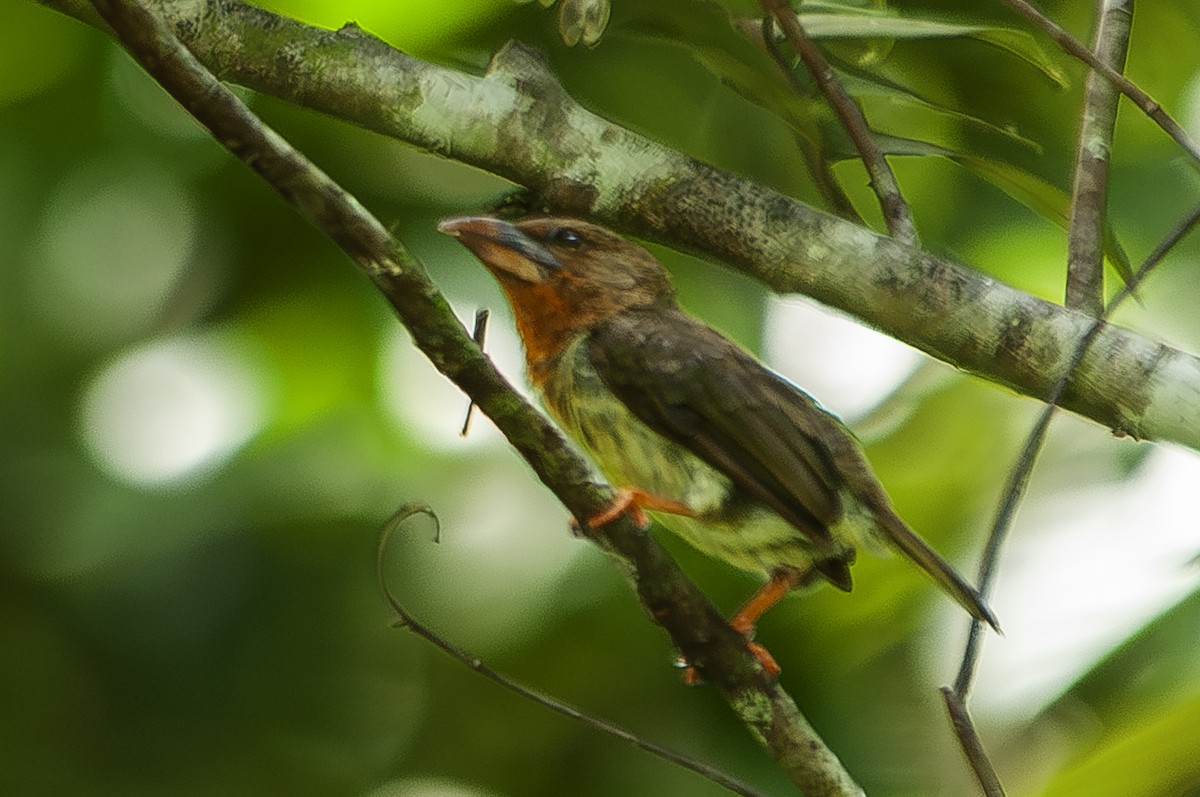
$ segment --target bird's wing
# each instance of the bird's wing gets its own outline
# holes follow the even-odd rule
[[[838,489],[843,481],[829,445],[841,446],[845,431],[830,426],[838,423],[811,399],[710,328],[674,308],[654,312],[628,313],[612,318],[594,330],[589,343],[588,356],[604,384],[648,427],[688,449],[733,481],[741,490],[766,505],[821,546],[833,543],[826,527],[838,520],[842,512]]]
[[[642,422],[663,436],[687,448],[819,544],[829,546],[830,558],[813,563],[833,584],[849,589],[848,567],[826,528],[841,518],[841,490],[847,489],[871,510],[887,540],[933,578],[936,583],[977,618],[998,628],[996,619],[978,592],[906,526],[892,509],[889,501],[850,434],[809,396],[769,370],[710,328],[674,308],[654,313],[621,314],[594,329],[587,354],[603,382]]]

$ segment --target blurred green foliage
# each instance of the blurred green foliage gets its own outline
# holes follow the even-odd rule
[[[680,685],[666,638],[649,623],[600,553],[568,536],[565,514],[481,418],[468,441],[456,437],[466,402],[414,352],[380,300],[335,249],[214,143],[101,34],[25,0],[0,0],[0,712],[0,793],[26,795],[354,795],[720,794],[714,786],[501,691],[391,624],[373,575],[377,531],[396,505],[420,499],[441,516],[442,544],[415,522],[386,556],[391,586],[415,614],[506,673],[781,794],[788,785],[710,691]],[[330,28],[351,19],[403,50],[474,71],[511,36],[543,48],[569,91],[593,110],[708,161],[821,205],[808,164],[826,157],[858,212],[880,226],[861,166],[838,153],[838,132],[817,100],[796,96],[718,6],[696,0],[614,2],[605,35],[593,49],[563,45],[554,13],[538,4],[279,0],[266,6]],[[932,155],[892,158],[927,245],[1037,294],[1060,296],[1064,243],[1053,210],[1010,191],[964,161],[998,164],[1048,197],[1068,186],[1083,71],[1036,37],[926,36],[822,39],[860,89],[867,114],[883,133],[955,152],[958,164]],[[851,597],[825,591],[788,601],[764,620],[759,634],[784,666],[783,683],[871,795],[972,794],[935,690],[950,679],[963,623],[908,566],[865,555]],[[988,688],[1029,674],[1002,668],[981,683],[977,718],[1012,795],[1200,795],[1200,665],[1194,642],[1200,608],[1183,556],[1165,562],[1181,586],[1077,657],[1054,689],[988,701]],[[887,404],[897,420],[869,440],[871,457],[905,518],[968,568],[1035,403],[945,369],[931,386],[902,388]],[[521,365],[500,296],[481,268],[433,230],[438,217],[488,206],[510,187],[503,181],[266,97],[248,96],[254,108],[386,221],[425,262],[466,319],[481,304],[494,308],[492,351],[516,380]],[[1155,455],[1082,422],[1067,422],[1050,439],[1010,567],[1059,554],[1036,545],[1073,511],[1066,497],[1087,486],[1087,502],[1123,501]],[[1109,219],[1136,261],[1193,201],[1198,181],[1165,136],[1126,106],[1119,119]],[[1139,5],[1128,72],[1187,123],[1200,119],[1196,62],[1200,7],[1184,3]],[[675,273],[685,305],[753,348],[760,347],[766,291],[741,275],[656,248]],[[1185,244],[1118,320],[1193,351],[1200,349],[1195,243]],[[991,32],[1021,26],[1000,4],[891,2],[888,13]],[[1200,549],[1193,511],[1179,531],[1144,504],[1137,524],[1094,543],[1108,551],[1148,549],[1170,532]],[[755,586],[751,579],[664,540],[719,605],[731,609]],[[1054,561],[1062,574],[1029,588],[1043,606],[1088,601],[1065,575],[1089,568],[1089,545]],[[996,605],[1010,635],[988,649],[1067,633],[1039,628],[1002,585]],[[1092,3],[1045,2],[1046,11],[1086,39]],[[755,3],[729,3],[736,14],[754,13]]]

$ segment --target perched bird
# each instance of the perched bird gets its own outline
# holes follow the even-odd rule
[[[848,592],[857,545],[881,539],[910,559],[974,617],[995,626],[997,622],[979,594],[900,520],[858,445],[843,425],[810,397],[716,331],[685,313],[678,305],[665,268],[646,250],[601,227],[575,219],[534,217],[512,222],[485,215],[444,220],[438,229],[457,238],[493,273],[510,301],[526,354],[529,379],[557,423],[587,451],[609,480],[620,489],[613,508],[588,521],[598,526],[628,511],[645,524],[645,510],[697,549],[742,569],[764,574],[769,580],[730,620],[771,676],[779,670],[765,649],[749,641],[758,618],[788,591],[822,579]]]

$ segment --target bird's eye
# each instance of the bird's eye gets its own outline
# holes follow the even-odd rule
[[[582,236],[574,229],[566,227],[562,227],[556,229],[550,233],[549,238],[551,242],[572,248],[576,248],[582,244],[583,240]]]

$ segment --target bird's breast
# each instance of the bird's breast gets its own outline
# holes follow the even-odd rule
[[[783,567],[807,570],[814,557],[829,558],[829,550],[817,551],[811,538],[795,529],[778,515],[746,496],[730,479],[684,447],[659,435],[634,415],[625,404],[606,387],[588,358],[586,338],[582,336],[563,349],[561,356],[542,362],[536,385],[547,408],[558,424],[586,450],[607,478],[617,487],[636,487],[657,496],[685,503],[696,514],[692,517],[661,514],[655,518],[699,550],[745,570],[770,574]],[[852,557],[852,547],[835,555]]]
[[[558,424],[585,449],[608,479],[619,486],[635,486],[658,496],[683,502],[700,515],[723,511],[733,491],[730,480],[683,447],[661,436],[643,423],[604,384],[587,357],[586,338],[581,337],[565,348],[560,356],[547,365],[538,384],[545,405]]]

